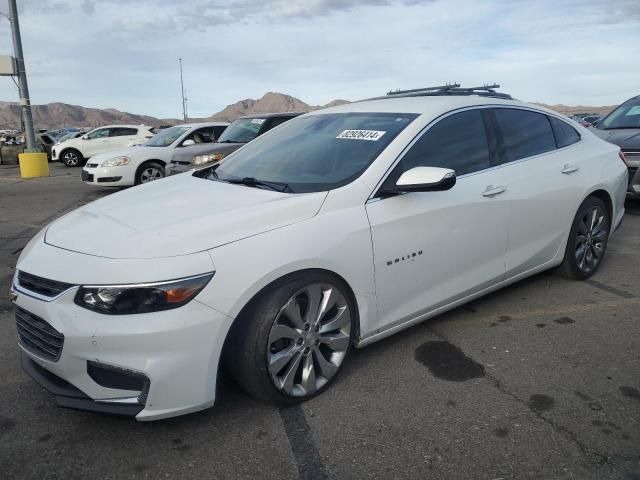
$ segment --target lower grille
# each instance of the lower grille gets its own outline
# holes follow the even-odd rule
[[[89,174],[87,171],[83,170],[81,172],[81,180],[84,181],[93,182],[94,175],[93,174]]]
[[[27,273],[23,271],[18,271],[18,283],[19,287],[46,297],[53,298],[57,296],[72,287],[73,285],[53,280],[48,279]]]
[[[19,341],[24,348],[44,359],[54,362],[59,359],[64,343],[64,335],[58,331],[43,319],[17,306],[15,308],[16,324]]]

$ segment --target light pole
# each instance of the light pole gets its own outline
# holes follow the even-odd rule
[[[188,118],[187,113],[187,100],[185,96],[185,93],[183,79],[182,58],[179,58],[180,75],[181,87],[182,104],[183,116],[184,123],[187,123]]]
[[[19,26],[16,0],[8,0],[9,6],[9,17],[13,38],[14,52],[16,60],[18,75],[19,101],[21,107],[22,117],[24,124],[27,146],[27,151],[32,152],[37,151],[32,116],[26,73]]]

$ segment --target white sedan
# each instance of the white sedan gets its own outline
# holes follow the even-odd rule
[[[581,126],[549,110],[514,100],[491,90],[445,88],[413,91],[316,111],[291,120],[240,149],[220,164],[110,195],[56,220],[32,239],[19,257],[12,289],[24,368],[35,380],[53,392],[62,406],[132,415],[139,420],[155,420],[212,407],[222,359],[239,385],[257,398],[285,406],[311,398],[330,386],[354,347],[361,347],[537,272],[557,267],[568,277],[585,280],[602,265],[609,236],[622,221],[628,171],[617,147],[600,139]]]
[[[179,125],[165,129],[139,146],[134,146],[123,149],[110,150],[94,157],[84,166],[81,176],[83,183],[99,186],[128,186],[146,183],[165,177],[165,167],[177,154],[194,156],[210,148],[210,144],[216,141],[229,124],[225,122],[210,122]]]

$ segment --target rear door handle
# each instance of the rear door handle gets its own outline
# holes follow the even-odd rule
[[[486,189],[482,194],[483,196],[488,197],[492,197],[496,195],[500,194],[506,191],[506,186],[495,186],[489,185]]]
[[[580,167],[576,165],[566,164],[562,167],[564,168],[560,171],[564,174],[570,174],[575,172],[579,170]]]

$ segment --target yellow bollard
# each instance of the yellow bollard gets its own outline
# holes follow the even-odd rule
[[[46,153],[22,153],[18,155],[21,177],[26,178],[49,176],[48,158]]]

